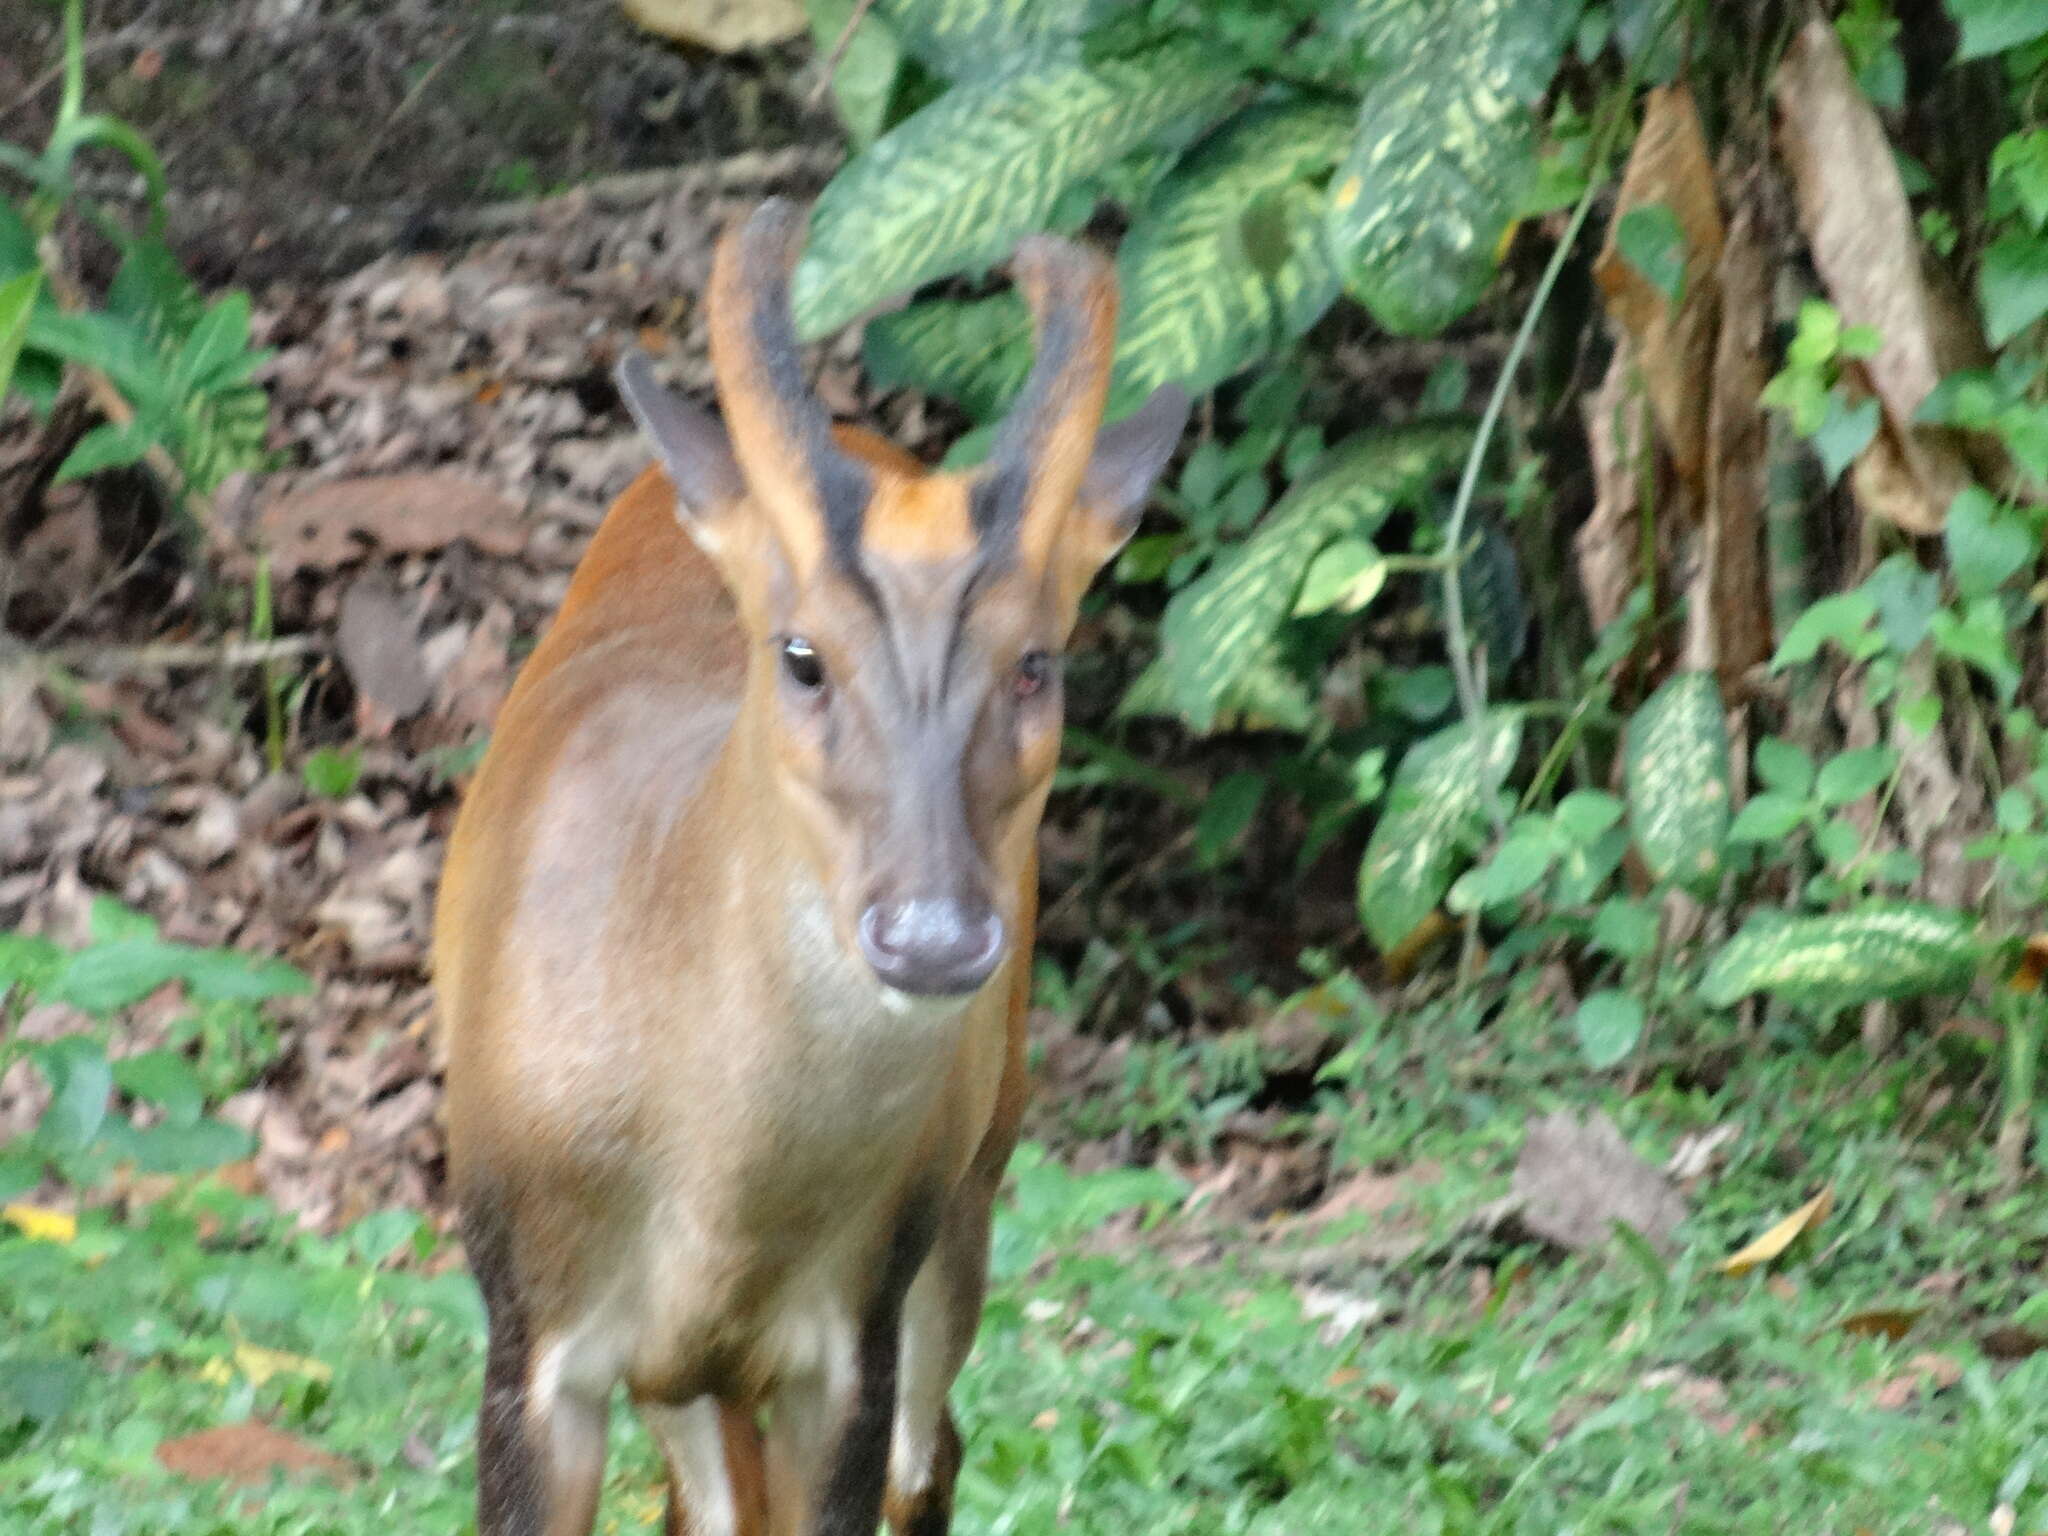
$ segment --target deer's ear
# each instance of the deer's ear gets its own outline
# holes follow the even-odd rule
[[[1104,545],[1101,556],[1106,561],[1135,531],[1153,485],[1181,438],[1192,405],[1189,396],[1176,384],[1161,385],[1134,414],[1099,430],[1077,499],[1079,516],[1094,526],[1089,532]]]
[[[745,489],[729,437],[722,425],[710,414],[664,388],[656,381],[649,358],[637,348],[626,353],[616,368],[615,379],[623,402],[654,448],[677,494],[679,519],[699,538],[708,535],[711,520],[742,497]]]

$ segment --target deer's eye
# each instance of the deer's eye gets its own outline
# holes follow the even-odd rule
[[[1025,654],[1018,663],[1013,684],[1016,697],[1027,698],[1039,694],[1054,677],[1056,663],[1048,652],[1035,650]]]
[[[796,686],[808,692],[821,689],[826,681],[822,662],[809,641],[799,636],[788,636],[782,642],[782,662],[787,675]]]

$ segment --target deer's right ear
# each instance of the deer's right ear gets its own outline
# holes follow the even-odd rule
[[[619,393],[632,416],[652,444],[678,496],[678,517],[700,539],[709,532],[708,523],[744,494],[744,484],[726,431],[714,417],[659,385],[645,352],[633,348],[622,357],[614,374]]]

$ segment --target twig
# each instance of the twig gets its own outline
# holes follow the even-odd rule
[[[1534,331],[1605,180],[1602,174],[1590,175],[1565,231],[1554,248],[1501,367],[1466,460],[1442,543],[1454,552],[1462,546],[1465,525],[1489,443],[1502,414],[1519,365],[1532,340]],[[1443,576],[1448,653],[1462,713],[1475,751],[1486,751],[1483,734],[1484,692],[1475,667],[1465,617],[1459,561],[1446,568]],[[1486,806],[1497,835],[1505,836],[1509,824],[1499,788],[1483,763],[1480,778]],[[1608,155],[1628,114],[1629,92],[1606,125],[1590,164],[1604,173]]]
[[[808,104],[815,107],[825,99],[839,65],[855,31],[873,5],[874,0],[857,0],[855,7],[824,59],[821,74],[808,99]]]
[[[232,639],[213,642],[168,642],[125,648],[83,643],[26,653],[30,660],[68,667],[83,667],[98,671],[143,672],[189,668],[238,668],[328,651],[331,642],[323,636],[295,635],[266,640]]]

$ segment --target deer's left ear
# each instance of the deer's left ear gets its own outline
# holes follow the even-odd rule
[[[1097,546],[1096,563],[1106,562],[1131,536],[1140,519],[1153,484],[1181,438],[1190,412],[1191,399],[1179,386],[1171,384],[1160,386],[1134,414],[1099,431],[1079,492],[1074,517],[1077,524],[1067,535]]]

